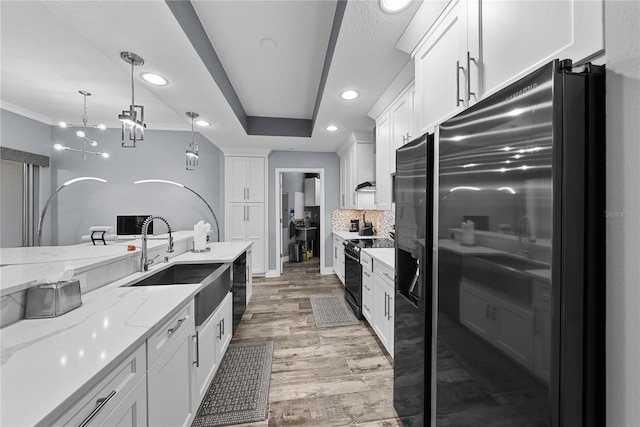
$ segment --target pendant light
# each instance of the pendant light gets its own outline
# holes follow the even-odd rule
[[[192,112],[187,112],[186,114],[191,120],[191,141],[187,148],[185,152],[186,158],[186,170],[195,170],[198,165],[199,156],[198,151],[198,146],[194,140],[194,120],[199,117],[199,114]]]
[[[82,139],[82,149],[72,148],[58,143],[54,144],[53,148],[58,151],[70,151],[81,152],[84,160],[87,160],[87,154],[91,154],[100,156],[104,158],[108,158],[110,154],[106,153],[87,150],[86,144],[88,144],[93,147],[97,146],[98,142],[87,137],[87,126],[102,130],[106,130],[106,125],[102,124],[94,125],[88,125],[87,110],[87,96],[92,96],[88,91],[80,90],[79,93],[83,95],[84,101],[83,105],[84,105],[82,121],[83,125],[81,131],[80,129],[76,131],[76,136]],[[63,128],[71,128],[76,126],[74,126],[65,122],[59,122],[58,125]]]
[[[144,122],[144,106],[135,104],[134,89],[134,67],[144,65],[144,59],[134,53],[128,52],[121,52],[120,58],[131,65],[131,103],[128,110],[123,110],[118,118],[122,123],[122,142],[121,144],[123,148],[135,148],[137,141],[142,141],[144,138],[144,130],[147,126]]]

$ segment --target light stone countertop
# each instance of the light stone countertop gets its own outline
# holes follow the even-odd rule
[[[377,235],[369,236],[361,236],[356,232],[351,232],[344,230],[342,231],[332,231],[332,233],[344,240],[357,239],[368,239],[383,238],[384,236]]]
[[[395,270],[395,248],[367,248],[361,250],[374,258],[374,271],[375,269],[375,262],[377,261],[382,263],[386,265],[393,270]]]
[[[159,263],[151,266],[149,272],[133,274],[83,295],[83,306],[56,318],[23,320],[2,329],[1,354],[1,408],[0,425],[12,426],[50,424],[78,399],[95,386],[101,377],[107,374],[148,338],[159,325],[166,321],[198,293],[202,285],[170,285],[143,287],[120,287],[174,263],[187,262],[231,262],[251,246],[251,242],[235,242],[231,243],[210,243],[211,251],[197,254],[189,252],[176,257],[169,263]]]

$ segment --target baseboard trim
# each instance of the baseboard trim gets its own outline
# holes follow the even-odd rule
[[[282,261],[285,262],[289,262],[289,255],[285,256],[284,256]]]
[[[333,267],[327,267],[323,266],[321,269],[320,273],[321,275],[325,275],[334,274],[334,272]]]
[[[264,277],[269,277],[267,278],[275,277],[279,277],[276,270],[271,270],[267,271]]]

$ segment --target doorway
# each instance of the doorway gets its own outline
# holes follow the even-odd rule
[[[285,266],[285,262],[315,264],[320,272],[326,269],[325,262],[325,243],[326,225],[324,207],[324,168],[276,168],[276,205],[275,209],[276,227],[276,276],[281,275]],[[313,198],[310,191],[313,185]]]

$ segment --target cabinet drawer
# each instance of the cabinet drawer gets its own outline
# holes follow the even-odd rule
[[[360,256],[360,263],[362,266],[363,270],[373,271],[373,259],[367,254],[361,251]]]
[[[394,271],[390,267],[383,263],[379,261],[375,260],[373,266],[374,272],[384,279],[386,283],[395,289],[395,275]]]
[[[139,347],[105,377],[91,390],[51,425],[71,425],[75,426],[82,425],[101,425],[107,417],[139,382],[144,379],[146,368],[145,344]]]
[[[147,359],[148,367],[151,368],[161,354],[167,349],[174,339],[181,335],[181,333],[188,329],[186,327],[194,314],[194,303],[192,299],[188,304],[181,309],[178,313],[155,330],[152,336],[147,339]]]

